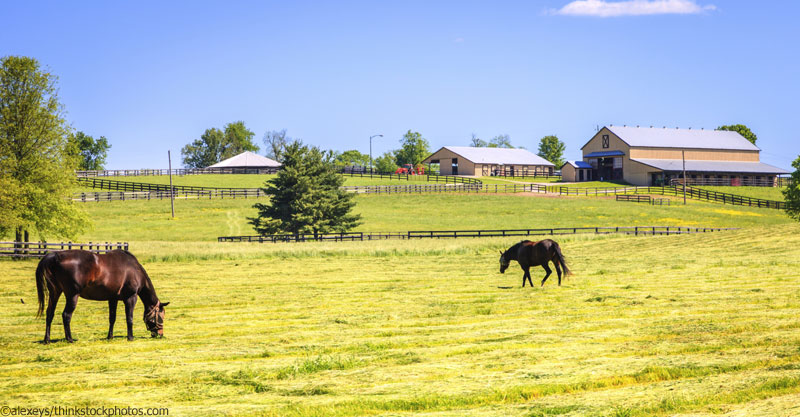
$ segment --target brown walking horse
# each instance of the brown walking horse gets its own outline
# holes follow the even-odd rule
[[[531,287],[533,287],[529,267],[540,265],[544,268],[546,274],[541,283],[542,287],[553,271],[549,268],[548,263],[552,261],[557,272],[558,278],[558,284],[560,287],[562,274],[561,268],[564,268],[564,275],[570,275],[571,273],[566,264],[565,259],[557,242],[549,239],[536,242],[526,240],[519,242],[504,252],[500,251],[501,255],[500,260],[500,272],[504,273],[512,260],[516,260],[524,271],[522,285],[523,288],[527,279]]]
[[[133,313],[138,295],[144,305],[144,321],[152,337],[163,336],[164,307],[170,303],[160,303],[149,277],[139,262],[131,253],[121,250],[111,251],[105,254],[96,254],[88,251],[76,250],[49,252],[39,263],[36,270],[36,281],[39,305],[37,314],[38,318],[44,309],[45,293],[49,293],[49,301],[46,311],[46,330],[43,342],[49,344],[51,325],[60,295],[64,293],[67,302],[62,315],[66,342],[73,342],[70,326],[71,318],[79,297],[91,300],[107,300],[109,307],[109,328],[107,338],[112,340],[118,300],[122,300],[125,307],[128,340],[133,340]]]

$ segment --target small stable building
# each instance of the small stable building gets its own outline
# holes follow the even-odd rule
[[[646,128],[610,125],[601,129],[582,147],[583,161],[591,166],[591,179],[604,181],[622,180],[635,185],[661,185],[682,177],[684,159],[687,179],[691,182],[725,185],[773,185],[778,175],[788,174],[788,171],[760,162],[760,149],[736,132],[698,129]]]
[[[588,162],[582,161],[568,161],[559,169],[561,170],[562,180],[566,182],[574,182],[591,181],[593,168]]]
[[[274,173],[280,168],[281,164],[271,159],[246,150],[242,153],[207,167],[207,169],[216,170],[225,172],[229,171],[239,173]]]
[[[425,159],[423,163],[440,165],[440,174],[445,175],[492,176],[546,176],[553,175],[555,168],[554,164],[524,149],[446,146],[441,148]]]

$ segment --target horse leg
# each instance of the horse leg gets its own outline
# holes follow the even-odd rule
[[[546,272],[546,274],[542,281],[541,280],[541,285],[542,287],[547,279],[548,279],[549,275],[551,275],[552,271],[547,264],[548,263],[545,263],[542,265]]]
[[[125,308],[126,315],[127,333],[127,337],[128,341],[132,341],[134,339],[133,334],[133,313],[137,298],[136,293],[130,297],[124,300],[123,301]]]
[[[557,260],[553,262],[555,266],[556,271],[558,276],[558,285],[561,286],[562,271],[560,267],[559,263]]]
[[[533,289],[534,286],[532,282],[532,279],[531,274],[529,269],[525,271],[527,276],[528,282]]]
[[[529,267],[523,267],[524,275],[523,273],[522,284],[523,289],[525,287],[526,279],[529,281],[530,281],[530,274]],[[533,286],[532,283],[531,286]]]
[[[46,331],[43,343],[48,344],[51,340],[50,335],[51,329],[51,325],[53,320],[56,307],[61,294],[61,291],[55,288],[51,287],[49,289],[49,297],[48,306],[46,310]]]
[[[118,301],[117,299],[108,300],[109,308],[109,328],[107,338],[109,340],[113,339],[113,330],[116,318],[116,316]]]
[[[78,293],[71,295],[65,294],[66,301],[66,305],[64,310],[62,314],[62,318],[65,332],[65,338],[67,342],[71,343],[74,341],[71,334],[71,329],[70,324],[72,315],[76,307],[77,302],[79,295]]]

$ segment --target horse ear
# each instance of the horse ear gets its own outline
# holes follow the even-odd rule
[[[169,302],[165,302],[167,303],[161,303],[161,307],[165,307],[171,303]]]
[[[503,251],[501,250],[498,252],[502,255],[503,255]]]

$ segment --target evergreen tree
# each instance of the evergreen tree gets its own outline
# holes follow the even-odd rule
[[[57,91],[56,76],[41,68],[37,60],[27,57],[10,56],[0,59],[0,185],[0,238],[13,233],[15,241],[29,240],[31,231],[43,238],[50,234],[69,238],[73,238],[89,225],[87,217],[70,199],[75,182],[74,171],[77,165],[77,158],[68,143],[69,129],[63,117],[63,107],[59,101]]]
[[[796,169],[791,175],[791,184],[786,189],[782,191],[785,199],[786,208],[785,209],[789,216],[794,219],[800,221],[800,156],[791,164]]]
[[[305,146],[299,141],[293,141],[285,147],[283,155],[283,167],[274,178],[267,181],[263,190],[268,196],[270,200],[269,204],[258,203],[253,206],[259,211],[257,217],[248,219],[260,235],[277,234],[322,234],[336,232],[346,232],[359,224],[360,216],[349,213],[355,205],[354,195],[343,190],[344,177],[338,174],[333,162],[333,154],[329,151],[323,151],[316,147]]]
[[[552,163],[557,167],[561,167],[564,163],[563,156],[565,149],[565,144],[559,140],[557,136],[552,135],[541,138],[537,155],[547,160]]]

